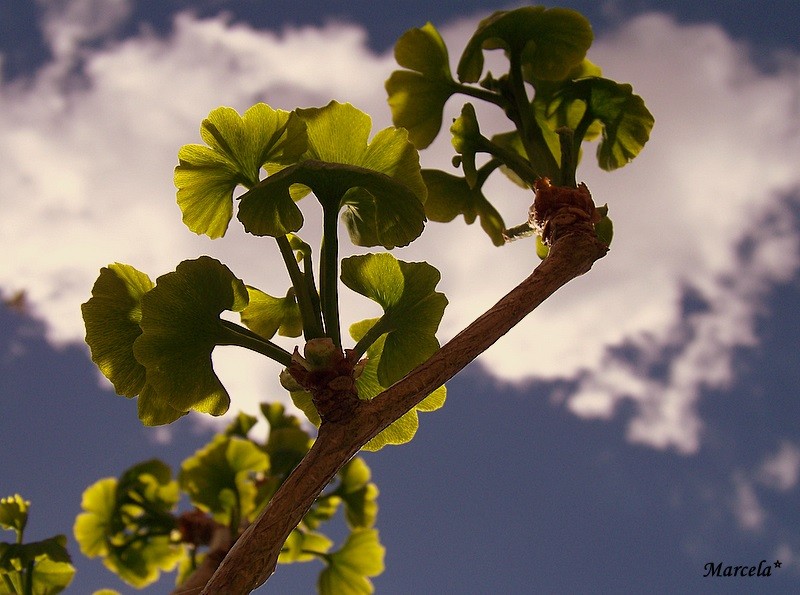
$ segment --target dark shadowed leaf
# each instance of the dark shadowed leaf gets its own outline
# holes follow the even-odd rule
[[[480,187],[471,188],[465,178],[457,177],[438,170],[423,170],[423,177],[428,187],[428,198],[425,204],[425,211],[428,218],[433,221],[442,222],[449,222],[459,215],[463,216],[467,224],[472,224],[478,216],[481,227],[489,236],[495,246],[502,246],[504,242],[503,232],[505,225],[500,214],[485,197]]]
[[[225,330],[218,315],[224,310],[241,311],[248,303],[248,294],[244,284],[225,265],[207,256],[180,263],[174,272],[158,277],[156,286],[142,298],[142,335],[134,342],[134,354],[147,370],[147,381],[153,388],[160,399],[179,411],[195,410],[220,416],[227,411],[230,401],[228,394],[213,370],[211,356],[214,347],[225,342]]]
[[[519,56],[526,79],[562,80],[571,70],[582,61],[593,40],[591,25],[580,13],[569,9],[557,8],[546,9],[540,5],[508,11],[498,11],[482,21],[465,48],[457,68],[459,80],[463,82],[478,82],[482,76],[484,64],[483,50],[504,49],[506,54]]]
[[[456,88],[450,70],[447,48],[437,30],[430,22],[421,28],[414,28],[403,34],[396,43],[394,51],[398,64],[410,70],[394,71],[385,83],[394,124],[407,129],[412,143],[420,150],[429,146],[440,130],[444,105]]]

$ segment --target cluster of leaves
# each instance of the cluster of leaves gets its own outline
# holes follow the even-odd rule
[[[448,301],[434,289],[440,273],[426,263],[403,263],[387,253],[362,255],[339,261],[337,227],[340,212],[354,245],[390,248],[409,244],[423,231],[426,188],[421,175],[418,155],[403,129],[388,128],[369,141],[370,118],[349,104],[330,103],[327,107],[284,112],[259,103],[241,116],[230,108],[216,108],[202,123],[201,134],[208,146],[188,145],[181,148],[175,178],[184,221],[192,231],[215,237],[223,236],[232,217],[234,191],[239,184],[248,190],[239,197],[238,218],[250,234],[275,237],[292,285],[282,297],[274,297],[241,281],[221,262],[206,256],[180,263],[175,271],[153,281],[130,265],[115,263],[101,270],[89,301],[82,306],[92,358],[121,396],[138,397],[138,416],[147,425],[170,423],[192,409],[218,416],[229,410],[230,397],[213,370],[211,354],[216,345],[238,345],[260,353],[288,367],[293,355],[272,340],[275,334],[308,339],[328,337],[341,349],[338,303],[339,268],[345,285],[379,303],[386,313],[362,334],[363,322],[350,331],[359,333],[354,351],[377,362],[385,346],[388,352],[377,376],[369,374],[360,380],[360,398],[372,398],[438,349],[435,333]],[[311,191],[322,206],[324,230],[317,287],[311,247],[295,234],[305,220],[296,202]],[[417,425],[415,413],[374,440],[371,448],[410,440]],[[442,391],[418,407],[425,412],[442,405]],[[222,311],[238,312],[242,325],[220,318]],[[313,406],[303,408],[316,420]]]
[[[483,190],[488,177],[497,170],[528,190],[551,185],[574,189],[583,140],[599,140],[596,157],[601,168],[613,171],[635,158],[649,138],[653,117],[630,86],[603,78],[600,68],[585,58],[594,36],[586,18],[573,10],[529,7],[495,13],[481,22],[460,57],[454,79],[446,46],[432,23],[406,32],[397,42],[394,53],[401,68],[385,82],[394,125],[371,136],[371,118],[351,105],[332,102],[324,107],[282,111],[261,103],[240,114],[228,107],[213,109],[200,126],[203,143],[181,147],[174,178],[184,223],[193,232],[215,238],[225,236],[234,215],[250,235],[274,238],[290,287],[277,298],[244,282],[222,263],[206,255],[183,263],[155,280],[125,263],[103,268],[82,311],[92,358],[120,395],[138,398],[138,417],[147,425],[169,424],[192,410],[217,416],[229,411],[231,397],[213,370],[212,353],[217,345],[237,345],[269,357],[283,366],[282,385],[313,424],[324,424],[318,385],[304,384],[294,365],[314,365],[315,346],[332,347],[347,365],[359,399],[373,399],[439,349],[436,333],[448,300],[436,290],[440,273],[429,264],[404,262],[385,252],[339,258],[339,220],[355,247],[391,249],[408,245],[421,235],[427,219],[448,223],[460,215],[470,224],[477,219],[495,246],[524,235],[544,233],[529,221],[510,229]],[[87,490],[75,531],[84,554],[98,556],[127,582],[139,586],[155,581],[160,571],[180,567],[179,581],[196,566],[208,541],[174,515],[181,491],[186,493],[206,523],[226,528],[233,539],[256,516],[309,448],[310,438],[279,406],[262,408],[272,429],[266,445],[246,437],[256,419],[242,414],[230,428],[184,464],[176,480],[164,464],[154,460],[135,465],[118,479],[103,479]],[[321,558],[327,565],[318,582],[322,592],[369,592],[368,578],[382,571],[382,550],[374,529],[376,489],[362,460],[356,458],[341,469],[337,486],[321,496],[284,545],[280,561],[293,562]],[[450,129],[459,175],[420,168],[418,151],[430,145],[442,128],[445,103],[456,93],[495,106],[507,116],[511,129],[485,136],[472,103],[465,103]],[[418,412],[438,409],[445,401],[445,387],[439,387],[364,446],[369,450],[410,441],[418,428]],[[384,314],[350,326],[351,348],[344,349],[339,309],[339,284],[379,304]],[[322,241],[316,253],[298,234],[306,222],[300,201],[313,195],[322,213]],[[351,534],[340,551],[317,529],[343,503]],[[588,196],[595,233],[608,245],[613,231],[607,207],[596,208]],[[498,49],[504,50],[509,70],[498,77],[484,70],[484,52]],[[305,341],[305,358],[281,346],[275,336]],[[544,258],[549,248],[538,238],[537,253]]]
[[[240,413],[227,429],[183,462],[175,479],[168,465],[158,460],[149,460],[129,468],[118,478],[103,478],[86,489],[82,499],[82,512],[76,520],[73,532],[83,554],[89,557],[102,557],[104,565],[131,586],[142,588],[158,580],[162,571],[169,572],[178,569],[176,584],[181,585],[219,540],[234,540],[254,519],[310,447],[312,439],[296,417],[288,416],[280,404],[263,404],[260,409],[270,428],[265,442],[248,437],[258,418]],[[383,550],[375,528],[378,490],[363,459],[355,457],[340,471],[334,484],[320,497],[285,544],[279,562],[284,563],[305,562],[318,559],[326,565],[319,578],[319,592],[331,594],[343,593],[358,584],[361,592],[372,592],[369,578],[383,572]],[[334,544],[319,528],[332,520],[341,508],[350,533],[339,549],[332,551]],[[65,540],[62,536],[49,541],[47,546],[26,545],[35,555],[50,554]],[[0,520],[3,524],[16,522],[10,511],[14,503],[7,504],[4,499]],[[178,514],[182,494],[187,497],[194,510]],[[45,578],[44,570],[36,567],[37,581]]]
[[[0,595],[53,595],[62,591],[71,583],[75,571],[66,548],[66,536],[59,535],[40,541],[24,543],[24,533],[27,523],[30,503],[18,495],[0,499],[0,528],[13,532],[17,535],[14,543],[0,542]]]
[[[444,105],[456,93],[499,106],[513,124],[513,130],[486,137],[481,133],[474,106],[467,102],[450,130],[457,155],[453,163],[463,169],[463,178],[437,170],[422,170],[428,190],[425,212],[430,220],[448,222],[461,214],[469,225],[477,219],[494,244],[502,245],[512,236],[498,211],[481,190],[490,174],[498,168],[518,184],[531,189],[538,178],[549,178],[556,186],[574,186],[582,141],[600,138],[596,157],[601,168],[611,171],[626,164],[640,152],[649,137],[654,120],[641,98],[633,93],[631,86],[601,77],[601,69],[585,57],[594,37],[589,22],[578,12],[562,8],[526,7],[510,11],[499,11],[481,21],[459,59],[455,80],[450,69],[447,47],[432,23],[406,32],[395,45],[396,62],[407,70],[395,71],[386,83],[394,123],[407,129],[412,142],[420,149],[428,147],[441,130]],[[503,49],[508,60],[509,72],[496,78],[489,72],[484,75],[484,50]],[[478,168],[476,154],[488,154],[486,162]]]

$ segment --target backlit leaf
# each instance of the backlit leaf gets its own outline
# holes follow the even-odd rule
[[[212,514],[217,522],[230,525],[232,519],[249,518],[255,508],[255,498],[257,491],[254,480],[256,473],[266,471],[269,467],[269,457],[251,441],[234,436],[217,435],[211,442],[183,462],[179,476],[180,486],[189,496],[193,505]]]
[[[467,224],[471,224],[475,221],[476,217],[480,218],[480,226],[489,236],[495,246],[502,246],[504,242],[503,232],[505,224],[500,214],[485,197],[480,187],[471,188],[465,178],[453,176],[440,170],[423,170],[423,177],[428,187],[428,198],[425,204],[425,211],[428,218],[433,221],[442,222],[452,221],[457,215],[462,215]]]
[[[605,78],[586,78],[573,81],[564,87],[558,98],[563,104],[578,101],[584,103],[589,117],[602,123],[602,136],[597,151],[597,156],[600,167],[608,171],[622,167],[638,155],[648,140],[655,120],[640,96],[634,94],[631,85],[618,83]]]
[[[446,393],[446,386],[441,386],[428,395],[414,408],[399,418],[367,443],[363,448],[366,451],[376,451],[390,444],[403,444],[409,442],[414,436],[419,426],[417,411],[431,411],[439,408],[444,404]],[[380,382],[379,377],[379,371],[385,347],[386,335],[383,335],[372,344],[367,351],[368,360],[362,372],[356,381],[359,398],[364,399],[372,399],[385,390],[390,385]],[[350,333],[354,340],[359,340],[377,323],[379,319],[363,320],[350,326]],[[411,368],[402,373],[407,373]]]
[[[380,245],[389,248],[407,245],[421,234],[424,224],[423,204],[427,192],[419,168],[419,158],[404,129],[388,128],[380,132],[368,143],[371,121],[368,116],[351,105],[332,102],[327,107],[297,110],[297,114],[306,123],[309,147],[304,160],[266,178],[242,196],[238,216],[249,233],[274,236],[286,233],[284,229],[276,227],[270,215],[270,205],[290,201],[290,190],[293,185],[301,184],[311,189],[325,209],[344,210],[343,217],[353,243],[362,246]]]
[[[130,265],[115,263],[101,270],[92,290],[92,297],[81,307],[86,329],[86,341],[90,348],[92,359],[101,371],[112,383],[117,393],[128,398],[138,396],[138,416],[145,425],[158,425],[170,423],[184,415],[186,411],[178,411],[166,402],[159,399],[152,387],[146,382],[146,368],[136,359],[133,348],[134,342],[141,334],[141,298],[154,287],[150,278]]]
[[[197,259],[181,262],[174,272],[158,277],[156,286],[142,298],[141,336],[134,342],[134,356],[147,370],[147,381],[154,389],[159,399],[180,411],[196,410],[217,415],[226,413],[231,399],[213,370],[211,354],[216,345],[224,342],[225,332],[219,316],[223,310],[241,311],[248,303],[248,293],[243,283],[224,265],[212,258],[204,256]]]
[[[463,82],[478,82],[482,76],[484,64],[483,50],[504,49],[507,55],[518,56],[526,79],[560,80],[566,77],[572,68],[581,63],[593,40],[593,34],[589,22],[579,13],[570,9],[535,6],[506,11],[498,11],[481,21],[475,33],[466,46],[457,68],[459,80]]]
[[[395,126],[406,128],[409,133],[409,139],[419,150],[428,147],[440,130],[444,105],[456,88],[450,69],[447,49],[439,33],[430,22],[420,28],[410,29],[399,38],[394,49],[395,57],[399,65],[410,70],[394,71],[386,82],[389,104]]]
[[[380,304],[385,311],[380,324],[388,330],[385,341],[384,354],[377,372],[381,385],[387,387],[430,356],[440,346],[435,335],[447,304],[445,295],[434,290],[441,276],[436,269],[427,263],[411,263],[400,261],[387,253],[352,256],[341,261],[341,279],[346,286]]]
[[[318,582],[318,590],[321,595],[366,595],[374,592],[374,587],[367,577],[373,577],[383,573],[385,548],[380,544],[377,530],[371,529],[353,531],[341,549],[329,555],[327,561],[329,565],[320,575]]]
[[[112,383],[117,393],[127,397],[133,397],[139,394],[145,385],[145,369],[136,359],[133,353],[133,343],[141,333],[141,297],[155,286],[148,276],[129,265],[116,263],[102,268],[92,290],[92,297],[81,306],[86,329],[86,341],[90,348],[92,359],[101,371]]]
[[[253,287],[248,286],[249,301],[246,307],[240,312],[242,323],[263,337],[269,339],[277,333],[282,336],[297,337],[302,334],[302,320],[299,308],[292,288],[284,298],[275,298]]]
[[[28,510],[30,506],[30,502],[23,499],[19,494],[0,499],[0,525],[3,529],[16,531],[20,535],[26,526],[28,515]]]
[[[194,232],[216,238],[224,235],[232,215],[233,190],[239,185],[250,188],[259,183],[261,168],[269,164],[287,164],[296,160],[306,149],[304,127],[291,113],[273,109],[262,102],[251,107],[241,117],[233,108],[221,107],[213,110],[201,125],[201,136],[208,146],[192,144],[181,148],[178,155],[179,163],[175,171],[178,203],[183,213],[183,222]],[[284,205],[284,222],[295,230],[302,226],[302,217],[294,205]]]

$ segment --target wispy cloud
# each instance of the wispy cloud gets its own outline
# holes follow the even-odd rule
[[[798,60],[792,57],[783,69],[767,75],[752,67],[746,50],[715,27],[681,26],[665,16],[649,15],[623,24],[614,34],[599,39],[589,54],[613,78],[633,84],[657,118],[651,143],[634,163],[614,175],[597,171],[588,150],[582,174],[599,203],[608,202],[617,230],[612,251],[591,273],[568,286],[482,357],[488,369],[504,379],[569,378],[579,387],[567,399],[568,408],[585,417],[610,417],[623,400],[633,401],[636,411],[628,426],[629,439],[655,447],[695,452],[703,434],[697,404],[704,387],[725,388],[735,381],[732,350],[756,344],[755,317],[763,308],[771,287],[794,276],[798,263],[797,227],[787,203],[799,185]],[[89,48],[82,40],[97,40],[124,18],[125,2],[104,28],[80,30],[82,2],[62,5],[71,19],[44,21],[56,60],[24,80],[0,87],[1,181],[4,215],[0,227],[7,255],[0,264],[0,286],[11,292],[24,287],[35,310],[48,322],[49,337],[56,342],[81,340],[83,333],[79,310],[100,267],[112,261],[127,262],[155,276],[204,252],[220,258],[248,282],[280,295],[288,283],[277,262],[264,262],[265,243],[234,232],[216,243],[195,237],[182,226],[171,181],[178,146],[197,141],[199,121],[214,107],[225,104],[241,110],[260,100],[281,108],[326,104],[331,98],[349,102],[374,115],[375,130],[390,124],[382,83],[394,67],[391,56],[370,53],[360,28],[339,25],[265,33],[221,18],[198,20],[184,13],[166,38],[147,33]],[[530,241],[494,249],[479,229],[456,224],[431,224],[418,242],[397,255],[407,260],[427,259],[443,271],[442,287],[451,300],[442,329],[449,338],[530,272],[537,263]],[[277,368],[248,360],[246,368],[227,350],[214,355],[221,375],[231,383],[236,408],[279,396],[274,379]],[[510,225],[524,220],[532,197],[499,179],[489,185]],[[452,149],[445,134],[422,157],[427,166],[448,167]],[[460,22],[442,28],[455,55],[475,23]],[[503,120],[487,111],[486,131]],[[65,69],[78,51],[82,70]],[[365,307],[359,297],[346,297],[345,306]],[[314,226],[314,205],[308,201],[308,226]],[[454,99],[447,108],[455,114],[461,105]]]

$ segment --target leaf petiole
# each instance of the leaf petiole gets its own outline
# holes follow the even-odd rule
[[[304,336],[307,340],[320,337],[324,334],[319,309],[318,302],[319,298],[313,285],[313,273],[310,256],[304,256],[304,271],[300,270],[288,237],[284,235],[276,238],[277,243],[294,288],[297,302],[300,312],[303,325]]]
[[[325,326],[326,336],[330,337],[336,347],[341,347],[341,336],[338,306],[338,229],[337,231],[339,200],[333,201],[324,200],[320,197],[323,208],[323,233],[320,268],[320,305]],[[335,203],[335,207],[327,206]]]
[[[289,366],[291,362],[291,353],[257,334],[242,326],[227,320],[221,319],[220,322],[222,329],[220,340],[216,343],[219,345],[234,345],[246,348],[266,356],[285,366]]]

